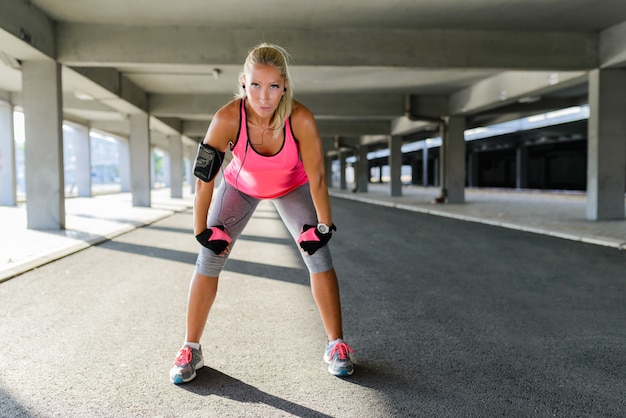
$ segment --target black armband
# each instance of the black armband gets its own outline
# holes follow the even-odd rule
[[[217,150],[209,145],[200,142],[194,167],[194,175],[205,182],[211,182],[217,174],[223,161],[225,153]]]

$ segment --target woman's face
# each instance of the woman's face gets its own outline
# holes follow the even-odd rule
[[[249,105],[256,114],[262,118],[271,118],[276,110],[285,91],[286,82],[276,67],[272,65],[255,65],[244,77],[243,83],[245,87],[246,94]]]

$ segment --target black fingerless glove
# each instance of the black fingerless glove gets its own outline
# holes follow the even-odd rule
[[[298,242],[301,248],[310,255],[312,255],[320,248],[326,245],[332,237],[332,232],[336,230],[336,226],[332,224],[328,233],[324,234],[318,231],[317,227],[313,225],[309,225],[305,224],[302,229],[302,231],[298,238]]]
[[[217,225],[206,229],[202,232],[196,236],[196,238],[200,244],[207,248],[211,250],[218,255],[222,254],[230,243],[232,238],[225,232],[225,228],[221,225]]]

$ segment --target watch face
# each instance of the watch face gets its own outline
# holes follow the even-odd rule
[[[320,233],[325,234],[329,232],[329,227],[326,225],[321,223],[317,225],[317,228]]]

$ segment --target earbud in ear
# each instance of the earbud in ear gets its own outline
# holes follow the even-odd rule
[[[286,90],[288,89],[284,88],[284,92],[288,91]]]
[[[245,89],[245,85],[242,85],[242,88]]]

